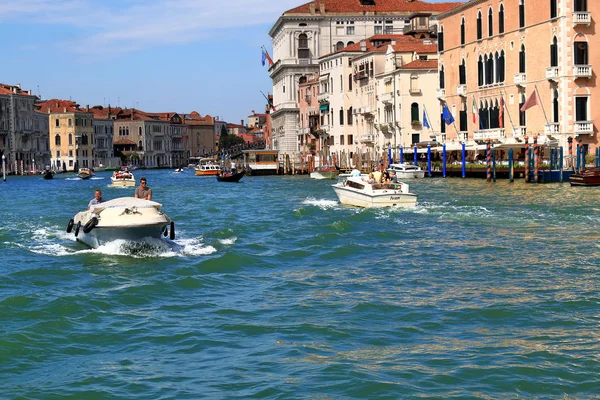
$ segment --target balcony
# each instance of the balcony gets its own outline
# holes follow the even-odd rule
[[[546,68],[546,79],[549,80],[553,81],[557,81],[559,74],[558,67],[556,66],[552,66],[554,67],[550,67]]]
[[[462,84],[457,86],[457,95],[461,96],[466,97],[467,93],[467,88],[466,84]]]
[[[436,90],[436,97],[440,100],[444,100],[445,96],[445,89],[439,88],[437,89]]]
[[[392,101],[392,93],[390,92],[386,93],[381,94],[380,98],[381,102],[386,103],[391,103]]]
[[[524,73],[516,73],[514,76],[514,84],[518,86],[524,86],[526,82],[526,74]]]
[[[328,100],[329,98],[329,93],[325,92],[323,93],[319,93],[318,97],[318,101]]]
[[[573,21],[573,25],[585,25],[589,26],[591,23],[591,13],[586,11],[577,11],[572,14]]]
[[[524,137],[526,134],[526,127],[515,127],[513,131],[513,136],[516,137]]]
[[[421,89],[417,88],[410,88],[409,91],[410,94],[415,95],[420,95],[421,93]]]
[[[576,135],[580,135],[585,134],[592,135],[594,132],[593,121],[576,121],[574,125],[574,132]]]
[[[499,141],[505,138],[505,129],[498,128],[496,129],[492,129],[480,130],[474,131],[473,138],[476,141],[480,142],[484,142],[488,139],[495,141]]]
[[[374,141],[374,135],[372,134],[364,134],[360,135],[360,141],[363,143],[373,143]]]
[[[545,134],[548,135],[557,134],[560,132],[560,128],[559,123],[547,123],[549,124],[545,125]]]
[[[573,68],[573,75],[575,79],[580,78],[585,78],[590,79],[592,76],[592,66],[590,65],[574,65]]]
[[[367,72],[363,70],[364,71],[359,71],[355,73],[355,80],[360,80],[368,78],[368,76]]]
[[[312,96],[310,95],[306,95],[305,98],[305,102],[309,104],[310,104],[312,100]]]
[[[302,134],[309,134],[310,132],[310,128],[306,127],[303,128],[301,128],[300,131]]]

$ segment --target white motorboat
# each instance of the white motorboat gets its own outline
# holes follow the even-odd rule
[[[350,176],[344,181],[340,181],[332,186],[339,199],[340,203],[360,207],[391,207],[395,206],[406,207],[416,207],[417,195],[409,192],[409,185],[403,182],[393,183],[385,183],[381,184],[377,183],[371,184],[366,181],[360,176]]]
[[[130,171],[126,170],[122,170],[118,171],[114,171],[111,177],[112,186],[119,187],[128,187],[136,185],[135,177]]]
[[[337,178],[340,173],[338,169],[334,167],[325,166],[323,167],[317,168],[316,170],[310,173],[310,179],[325,180],[332,180],[337,179]]]
[[[398,179],[423,178],[425,175],[425,171],[420,167],[412,164],[401,163],[397,164],[390,164],[386,171],[395,171],[396,175]]]
[[[162,210],[162,205],[156,202],[132,197],[121,197],[91,206],[89,210],[79,212],[69,222],[66,229],[69,234],[73,230],[77,240],[86,244],[93,248],[97,248],[105,243],[119,239],[130,241],[139,241],[145,238],[160,238],[167,235],[167,230],[171,240],[175,238],[174,223]]]

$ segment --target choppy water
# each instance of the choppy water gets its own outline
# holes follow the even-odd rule
[[[176,222],[177,239],[137,245],[116,242],[92,251],[64,231],[68,220],[93,197],[93,189],[102,188],[105,199],[134,194],[131,188],[110,188],[109,172],[99,173],[93,180],[85,181],[64,174],[49,182],[39,177],[9,177],[0,187],[0,397],[29,399],[100,398],[138,399],[257,398],[281,399],[516,398],[596,398],[600,392],[600,248],[600,188],[572,188],[566,184],[541,185],[440,178],[411,181],[411,189],[420,196],[417,208],[366,210],[340,206],[329,182],[299,177],[254,177],[239,184],[219,183],[212,178],[163,171],[137,171],[137,178],[145,174],[155,198]]]

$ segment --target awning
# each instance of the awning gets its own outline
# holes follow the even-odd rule
[[[319,108],[321,112],[322,111],[328,111],[329,109],[329,104],[327,103],[323,104],[321,104]]]

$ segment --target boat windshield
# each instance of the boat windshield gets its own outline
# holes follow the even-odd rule
[[[379,184],[375,183],[377,184],[373,184],[372,187],[375,190],[396,190],[401,189],[401,184],[397,183],[387,183]]]

